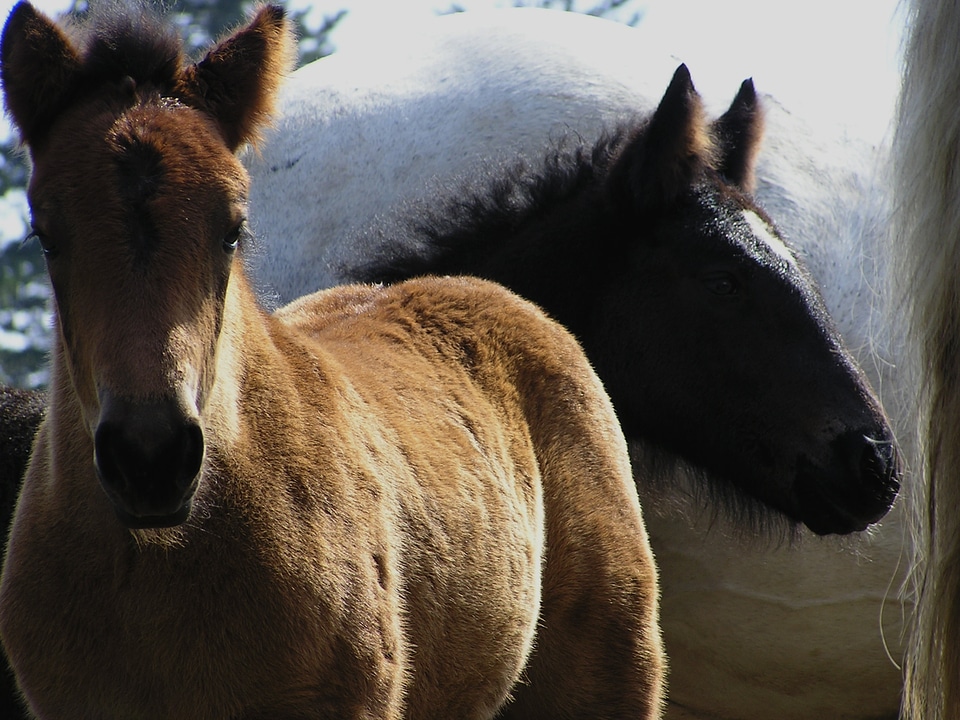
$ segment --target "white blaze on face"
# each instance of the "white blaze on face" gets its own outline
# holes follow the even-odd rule
[[[749,210],[744,210],[743,213],[744,218],[757,238],[777,256],[784,260],[792,268],[797,268],[797,261],[793,253],[776,234],[770,226],[758,215],[754,212]]]

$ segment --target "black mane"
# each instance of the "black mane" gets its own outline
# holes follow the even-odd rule
[[[518,159],[505,168],[498,166],[479,177],[465,182],[446,198],[404,207],[400,215],[386,218],[366,230],[362,241],[369,249],[362,264],[340,269],[342,277],[361,282],[394,282],[417,275],[471,272],[485,276],[484,268],[493,256],[510,252],[509,243],[518,254],[530,248],[517,238],[530,232],[542,236],[546,242],[562,243],[566,237],[580,239],[567,224],[572,221],[579,225],[595,227],[608,204],[606,179],[621,149],[635,136],[643,131],[646,120],[622,123],[604,133],[591,147],[578,136],[565,138],[544,153],[538,164],[534,165],[527,159]]]

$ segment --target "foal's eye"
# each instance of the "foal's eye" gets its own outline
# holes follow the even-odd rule
[[[740,287],[739,282],[733,274],[725,272],[717,272],[705,276],[701,279],[705,286],[712,294],[720,296],[735,296],[739,293]]]
[[[222,246],[224,250],[229,253],[235,252],[238,246],[245,227],[245,221],[241,221],[230,230],[222,239]]]

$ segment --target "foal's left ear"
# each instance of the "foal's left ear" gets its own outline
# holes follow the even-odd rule
[[[658,107],[647,124],[639,129],[623,148],[610,175],[611,193],[623,199],[636,210],[643,212],[663,207],[675,201],[713,162],[713,143],[702,102],[694,87],[687,66],[681,65],[676,71]]]
[[[256,142],[260,131],[272,114],[279,84],[292,68],[295,55],[295,38],[292,26],[281,7],[269,5],[261,8],[250,23],[214,47],[202,61],[185,69],[178,85],[177,93],[184,102],[211,115],[217,122],[226,144],[233,152],[246,142]]]
[[[731,182],[746,192],[753,192],[755,185],[755,173],[756,159],[761,145],[764,129],[763,109],[757,96],[752,79],[748,79],[743,82],[729,109],[713,123],[713,130],[719,145],[718,171]]]

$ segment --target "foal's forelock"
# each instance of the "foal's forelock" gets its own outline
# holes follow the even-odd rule
[[[761,208],[755,205],[751,197],[737,192],[730,209],[717,213],[726,216],[735,227],[723,234],[729,237],[738,239],[742,250],[755,262],[783,278],[787,284],[792,285],[819,324],[832,328],[832,323],[826,311],[815,282],[807,269],[799,260],[794,250],[782,236],[774,223]]]
[[[785,263],[792,270],[796,272],[800,271],[797,259],[793,252],[776,232],[769,222],[759,215],[754,209],[744,209],[741,214],[743,218],[752,231],[754,236],[761,245],[769,250],[777,258]]]

